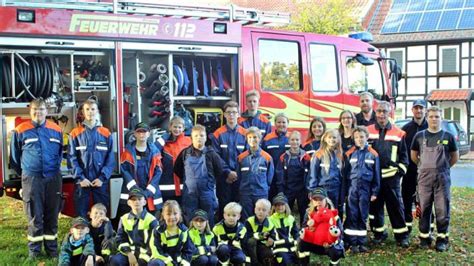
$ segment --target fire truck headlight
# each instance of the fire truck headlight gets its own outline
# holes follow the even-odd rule
[[[17,10],[17,20],[18,22],[22,22],[35,23],[35,11],[33,10]]]

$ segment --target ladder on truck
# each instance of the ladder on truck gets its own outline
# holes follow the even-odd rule
[[[119,14],[135,14],[178,18],[201,19],[210,20],[236,22],[246,25],[269,27],[284,26],[290,24],[290,14],[285,12],[267,11],[262,11],[252,8],[244,8],[233,5],[228,6],[176,5],[157,3],[149,0],[139,1],[141,0],[132,1],[114,0],[78,1],[36,0],[0,0],[1,6],[9,6],[35,8],[65,9],[85,11],[104,12]]]

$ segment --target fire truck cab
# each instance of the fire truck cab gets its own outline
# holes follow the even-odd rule
[[[204,124],[210,133],[223,124],[222,106],[229,100],[240,102],[241,110],[245,110],[245,92],[256,88],[261,95],[260,110],[270,117],[282,111],[290,118],[289,127],[306,131],[313,116],[322,116],[331,128],[337,126],[339,113],[346,108],[358,113],[358,93],[369,90],[377,100],[394,101],[399,74],[395,63],[388,67],[387,60],[379,50],[367,43],[367,36],[355,34],[352,38],[274,30],[262,26],[289,24],[289,14],[266,12],[233,6],[224,7],[175,6],[114,0],[107,2],[48,3],[41,1],[2,1],[0,8],[0,83],[2,94],[0,110],[1,122],[0,193],[20,199],[21,179],[8,167],[10,133],[17,125],[29,117],[28,102],[41,96],[48,102],[49,118],[62,127],[65,138],[80,120],[80,103],[91,97],[98,100],[102,123],[113,133],[117,165],[110,186],[112,214],[114,218],[122,183],[119,168],[120,153],[132,136],[133,127],[143,120],[151,125],[154,140],[167,128],[169,119],[174,115],[184,116],[189,128],[196,123]],[[73,197],[74,180],[65,155],[61,169],[64,177],[65,214],[74,216]]]

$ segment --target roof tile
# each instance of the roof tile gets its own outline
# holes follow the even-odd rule
[[[431,101],[461,101],[470,100],[472,95],[472,89],[439,89],[437,90],[433,90],[427,95],[426,100]]]

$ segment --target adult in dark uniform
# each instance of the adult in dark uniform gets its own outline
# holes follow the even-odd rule
[[[450,187],[451,183],[450,174],[450,168],[459,160],[459,151],[453,135],[441,129],[442,117],[442,109],[436,106],[431,106],[427,111],[428,129],[422,131],[416,134],[411,149],[411,158],[418,166],[418,186],[417,188],[421,210],[421,218],[419,223],[420,239],[420,248],[429,248],[432,241],[430,230],[433,204],[435,210],[437,233],[436,246],[436,250],[441,251],[446,251],[448,247],[448,234],[450,218]]]
[[[21,175],[22,191],[21,195],[24,202],[24,206],[28,219],[28,237],[29,257],[33,259],[37,258],[41,252],[41,247],[43,242],[47,256],[58,257],[57,242],[58,216],[60,209],[62,179],[60,171],[60,167],[62,158],[62,142],[63,138],[61,129],[58,125],[46,120],[47,112],[46,102],[41,98],[33,100],[30,104],[30,111],[31,121],[24,122],[14,129],[12,136],[10,150],[10,165],[17,174]]]
[[[410,233],[412,229],[413,218],[412,211],[413,204],[414,200],[414,195],[416,190],[417,170],[417,165],[410,160],[408,165],[407,174],[403,177],[402,182],[402,195],[404,206],[404,210],[406,225]],[[402,129],[406,133],[405,142],[407,147],[410,147],[414,137],[417,132],[424,130],[429,126],[425,118],[426,104],[425,100],[420,99],[413,102],[412,108],[413,120],[403,126]]]
[[[376,121],[376,116],[374,111],[373,110],[373,99],[374,101],[373,95],[369,92],[361,92],[360,95],[359,106],[360,104],[361,112],[357,114],[356,115],[357,125],[368,126],[374,124]]]
[[[405,142],[405,132],[389,122],[389,115],[391,111],[391,105],[387,102],[380,102],[376,109],[376,115],[377,119],[376,123],[368,127],[369,135],[369,144],[379,153],[381,173],[381,183],[380,192],[375,201],[371,203],[369,215],[370,225],[374,234],[373,244],[379,244],[388,237],[384,223],[384,206],[386,203],[386,207],[397,244],[404,248],[409,247],[408,232],[408,228],[406,227],[400,185],[400,178],[407,173],[408,157],[407,148]]]

